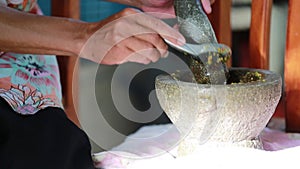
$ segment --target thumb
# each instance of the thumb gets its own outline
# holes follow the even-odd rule
[[[201,0],[201,3],[205,12],[208,14],[210,14],[212,11],[211,4],[210,0]]]

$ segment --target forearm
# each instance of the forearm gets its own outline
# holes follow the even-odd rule
[[[12,52],[21,53],[44,54],[67,55],[78,55],[85,41],[88,37],[88,24],[80,21],[63,18],[51,17],[34,15],[21,12],[15,10],[0,6],[0,51]]]

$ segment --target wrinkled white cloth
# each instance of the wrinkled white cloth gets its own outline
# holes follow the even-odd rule
[[[265,128],[261,135],[261,139],[265,150],[262,150],[239,147],[220,147],[199,145],[194,152],[189,155],[182,157],[177,157],[177,144],[179,141],[179,133],[173,125],[169,124],[167,125],[162,125],[146,126],[142,128],[135,133],[131,135],[120,145],[111,150],[111,151],[94,154],[94,159],[96,162],[96,167],[107,169],[158,169],[173,168],[171,169],[193,168],[219,168],[240,168],[261,168],[265,167],[270,168],[286,168],[290,166],[297,169],[300,151],[300,134],[293,134]]]

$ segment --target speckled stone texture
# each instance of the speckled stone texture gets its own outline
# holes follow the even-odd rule
[[[177,72],[172,75],[161,75],[156,78],[156,90],[158,99],[161,106],[171,120],[181,133],[183,141],[181,142],[178,153],[182,155],[187,154],[193,150],[195,146],[201,145],[230,146],[238,146],[254,148],[263,148],[259,139],[259,135],[269,121],[275,110],[281,96],[282,84],[281,76],[270,71],[257,69],[231,68],[230,73],[253,71],[261,73],[264,79],[263,81],[259,81],[241,84],[220,85],[198,84],[192,82],[191,72],[187,71],[181,71]]]
[[[178,20],[180,33],[181,32],[189,43],[195,43],[199,44],[206,43],[217,43],[217,40],[213,29],[208,18],[203,10],[201,6],[203,6],[198,1],[194,0],[175,0],[174,2],[175,12]]]

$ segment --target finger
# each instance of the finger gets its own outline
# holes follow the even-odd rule
[[[147,64],[151,62],[156,62],[161,56],[161,55],[158,50],[154,48],[154,46],[142,40],[138,39],[134,37],[130,37],[113,46],[109,51],[102,61],[103,62],[100,63],[109,65],[116,64],[121,64],[129,61],[138,63]]]
[[[167,39],[172,42],[179,45],[183,45],[185,42],[185,38],[179,32],[179,31],[171,27],[165,23],[163,21],[152,16],[151,15],[140,12],[135,11],[136,13],[132,15],[130,15],[131,19],[135,19],[133,20],[141,27],[134,27],[131,31],[135,32],[136,33],[140,32],[141,34],[146,33],[156,33],[160,35],[163,38]],[[156,13],[156,15],[160,14],[161,13]],[[153,15],[154,15],[152,11],[151,13]]]
[[[149,61],[154,62],[158,61],[161,57],[160,53],[158,52],[159,51],[153,48],[148,48],[150,49],[146,49],[137,51],[132,51],[132,54],[136,54],[135,53],[139,55],[140,57],[147,58]]]
[[[165,56],[167,52],[168,46],[166,44],[158,34],[145,34],[141,35],[138,35],[135,37],[141,40],[145,41],[149,43],[160,53],[160,57]]]
[[[139,53],[135,52],[137,53],[132,53],[127,59],[126,57],[126,62],[132,62],[144,64],[148,64],[151,63],[151,60],[144,56]]]
[[[123,41],[121,41],[123,42],[119,45],[126,44],[128,49],[131,50],[132,53],[138,53],[144,57],[148,58],[150,61],[154,62],[158,61],[158,59],[162,57],[164,53],[160,53],[160,51],[150,42],[143,40],[145,38],[150,36],[143,37],[146,35],[141,35],[139,36],[131,37]]]
[[[100,63],[102,64],[109,65],[121,64],[127,62],[128,59],[127,59],[133,52],[129,48],[119,45],[114,45],[107,53],[101,61]]]
[[[201,2],[205,12],[208,14],[210,14],[212,11],[211,5],[211,1],[209,0],[201,0]]]

